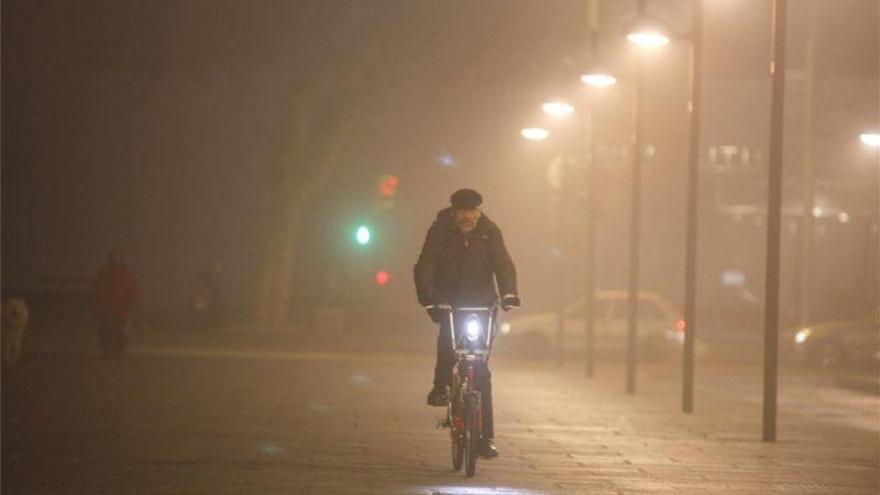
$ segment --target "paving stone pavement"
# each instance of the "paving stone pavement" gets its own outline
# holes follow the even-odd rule
[[[124,362],[104,362],[82,353],[53,354],[3,377],[2,484],[3,494],[301,494],[531,494],[707,493],[878,494],[878,432],[880,428],[880,402],[877,397],[833,388],[822,376],[795,371],[782,373],[778,443],[761,443],[760,368],[727,366],[698,368],[697,411],[691,415],[680,414],[676,367],[648,364],[641,369],[638,395],[623,394],[623,365],[602,362],[596,379],[584,380],[577,363],[560,368],[551,363],[497,358],[493,364],[499,460],[480,462],[473,480],[451,470],[447,431],[434,428],[440,411],[423,405],[434,365],[430,356],[383,353],[250,351],[155,348],[135,350]]]

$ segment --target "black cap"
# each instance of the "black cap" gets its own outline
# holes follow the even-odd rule
[[[477,192],[471,189],[461,189],[452,194],[451,201],[452,207],[458,209],[473,209],[479,206],[482,202],[482,196]]]

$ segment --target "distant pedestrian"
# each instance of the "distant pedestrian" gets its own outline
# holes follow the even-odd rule
[[[2,336],[2,363],[4,369],[15,367],[22,353],[22,342],[24,333],[29,317],[28,307],[23,296],[9,292],[3,290],[2,297],[2,327],[0,327],[0,336]]]
[[[211,266],[197,274],[190,297],[191,307],[193,314],[195,327],[200,330],[218,332],[224,329],[226,322],[226,301],[221,281],[224,269],[222,263],[214,262]]]
[[[122,357],[127,347],[129,330],[132,317],[139,298],[139,291],[135,275],[125,265],[123,254],[117,250],[113,250],[107,256],[105,266],[99,271],[95,283],[95,306],[99,341],[103,357],[107,359],[113,358],[117,359]]]

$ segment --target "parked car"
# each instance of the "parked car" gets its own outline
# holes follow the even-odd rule
[[[876,366],[880,357],[880,307],[872,315],[859,319],[800,325],[785,329],[781,334],[782,348],[796,359],[821,368],[835,368],[871,364]]]
[[[503,322],[500,329],[503,337],[499,345],[526,355],[546,357],[556,355],[561,345],[565,354],[583,355],[586,347],[585,324],[585,310],[586,294],[569,305],[563,312],[563,334],[560,341],[557,326],[557,313],[550,312],[515,316]],[[681,315],[674,305],[657,292],[639,292],[638,305],[638,317],[639,355],[643,357],[657,357],[679,352],[683,344],[686,324]],[[628,324],[628,292],[622,290],[594,292],[594,348],[597,356],[623,356],[627,346]]]

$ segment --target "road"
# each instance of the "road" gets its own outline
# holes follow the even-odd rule
[[[207,350],[152,347],[136,350],[123,362],[103,362],[89,354],[60,352],[42,356],[3,378],[2,489],[4,494],[322,494],[399,493],[403,494],[726,493],[878,493],[878,433],[880,429],[880,401],[877,396],[836,388],[823,376],[794,370],[781,376],[780,439],[776,444],[760,443],[760,368],[740,366],[698,368],[697,411],[692,416],[678,413],[678,375],[674,366],[649,365],[641,370],[638,395],[623,394],[623,366],[602,362],[596,380],[586,381],[575,364],[560,369],[549,363],[500,358],[493,364],[500,459],[479,462],[477,476],[470,480],[451,470],[447,432],[435,428],[438,411],[423,405],[434,366],[430,356],[387,353]]]

